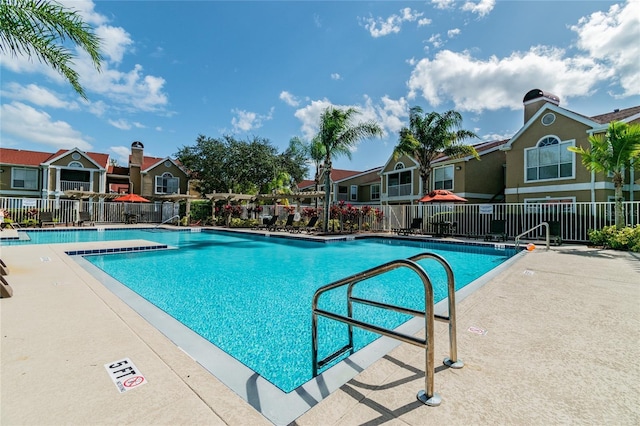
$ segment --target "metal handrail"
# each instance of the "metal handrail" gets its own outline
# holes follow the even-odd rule
[[[431,258],[440,262],[447,271],[450,295],[449,308],[449,317],[438,316],[438,320],[448,320],[450,325],[450,358],[445,359],[445,364],[453,368],[461,368],[464,364],[457,359],[455,337],[455,300],[453,294],[455,290],[452,270],[446,261],[438,255],[424,252],[409,259],[400,259],[389,262],[321,287],[314,294],[312,306],[312,317],[313,377],[317,376],[318,369],[331,362],[341,355],[349,351],[353,354],[353,326],[357,327],[421,347],[425,348],[425,389],[418,392],[417,398],[426,405],[435,406],[441,404],[441,397],[434,392],[434,321],[433,290],[431,282],[426,272],[415,261],[426,258]],[[352,296],[353,287],[358,283],[371,278],[402,267],[406,267],[414,271],[422,280],[425,293],[425,312],[389,304],[373,301]],[[366,304],[410,315],[423,317],[425,321],[426,338],[422,339],[417,337],[357,320],[353,318],[352,302]],[[349,325],[348,333],[349,343],[323,359],[318,361],[318,315],[345,323]],[[348,304],[348,312],[346,317],[335,313],[326,311],[318,308],[318,302],[321,295],[326,292],[348,284],[347,298]]]
[[[155,229],[162,225],[171,221],[176,218],[180,219],[180,215],[175,215],[171,217],[170,218],[163,221],[159,224],[155,226],[154,225],[154,230]]]
[[[520,238],[534,230],[535,230],[543,226],[546,228],[546,249],[549,250],[550,248],[550,230],[549,223],[547,222],[541,222],[541,223],[526,231],[522,233],[515,237],[515,249],[518,253],[519,249]]]
[[[447,275],[448,301],[448,316],[443,316],[434,314],[435,319],[444,322],[448,322],[449,326],[450,357],[444,359],[443,363],[452,368],[458,369],[464,366],[463,362],[457,358],[457,338],[455,292],[455,281],[452,268],[448,262],[441,256],[434,253],[425,252],[408,258],[409,260],[417,262],[424,259],[432,259],[437,261],[442,265],[445,270]]]

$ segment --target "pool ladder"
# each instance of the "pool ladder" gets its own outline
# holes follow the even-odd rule
[[[437,320],[449,323],[449,332],[450,356],[444,359],[443,363],[452,368],[462,368],[465,364],[457,358],[455,299],[455,286],[453,272],[447,261],[442,257],[433,253],[422,253],[406,259],[398,259],[350,276],[319,288],[314,295],[312,305],[312,317],[313,377],[317,376],[320,369],[347,353],[353,354],[353,326],[421,347],[425,349],[425,389],[418,392],[417,397],[424,405],[437,406],[442,402],[440,396],[434,392],[434,321]],[[402,267],[408,268],[416,273],[421,279],[424,286],[425,296],[425,311],[417,310],[370,300],[353,296],[353,289],[356,284],[371,278]],[[353,303],[359,303],[424,318],[426,335],[424,339],[361,321],[353,318]],[[348,344],[321,360],[318,360],[318,315],[348,324]],[[424,259],[432,259],[438,261],[444,268],[447,274],[448,294],[448,316],[435,315],[434,310],[434,301],[432,284],[426,272],[417,262]],[[321,295],[326,292],[347,285],[347,316],[341,315],[318,308],[318,303]]]

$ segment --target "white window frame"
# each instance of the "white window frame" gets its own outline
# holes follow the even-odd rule
[[[370,199],[373,200],[380,200],[381,194],[381,185],[379,184],[372,184],[370,187]]]
[[[33,168],[13,167],[11,170],[11,189],[32,190],[38,190],[38,179],[39,175],[38,170]],[[28,172],[35,173],[35,178],[29,179],[27,175],[22,179],[16,179],[16,172],[21,171],[27,174]],[[15,180],[20,180],[23,182],[23,186],[15,186]],[[27,182],[32,182],[36,186],[31,187],[27,186]]]
[[[84,168],[84,166],[81,162],[77,161],[71,161],[68,165],[67,167],[70,168]]]
[[[166,172],[161,175],[155,177],[155,194],[168,194],[179,193],[180,185],[180,181],[179,177],[174,177],[170,172]],[[169,187],[168,180],[175,181],[176,192],[167,192]]]
[[[404,197],[412,195],[413,189],[413,182],[414,174],[412,170],[405,169],[403,165],[403,167],[397,170],[386,175],[387,181],[387,193],[389,197]],[[408,173],[411,180],[407,183],[401,183],[401,177],[403,173]],[[398,176],[398,185],[391,185],[390,178],[396,175]],[[397,194],[393,193],[397,192]]]
[[[358,199],[358,185],[350,185],[350,196],[349,194],[350,201],[357,201]]]
[[[449,190],[453,191],[454,187],[454,177],[455,173],[453,165],[448,165],[440,167],[433,169],[433,189],[440,189]],[[444,175],[442,180],[437,180],[438,171],[443,171]],[[446,169],[450,169],[451,173],[450,172],[451,179],[444,179],[446,176]],[[447,181],[451,181],[451,187],[447,188],[444,182],[449,182]],[[443,186],[439,188],[437,185],[438,182],[443,182]]]
[[[549,181],[554,181],[571,179],[575,179],[576,157],[575,153],[568,151],[567,148],[571,146],[575,146],[575,139],[573,140],[562,141],[558,136],[552,135],[546,135],[537,142],[535,147],[528,148],[524,149],[524,183],[533,183]],[[558,162],[553,164],[548,164],[545,166],[550,166],[557,165],[558,177],[540,179],[540,169],[546,165],[540,165],[540,159],[539,154],[543,147],[558,145]],[[570,156],[571,172],[570,176],[560,176],[561,169],[560,168],[562,164],[568,164],[568,161],[562,162],[562,155],[566,150],[566,155]],[[538,157],[536,160],[538,164],[529,168],[529,153],[535,152]],[[529,169],[535,167],[537,171],[537,179],[530,179],[528,173]],[[540,144],[550,139],[555,139],[558,143],[540,146]]]

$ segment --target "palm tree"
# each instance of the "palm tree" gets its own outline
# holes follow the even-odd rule
[[[401,129],[398,144],[394,149],[394,160],[403,155],[410,156],[418,162],[420,167],[420,174],[424,196],[429,192],[429,179],[431,172],[431,162],[441,154],[447,155],[451,158],[460,158],[465,156],[472,155],[479,160],[478,154],[473,146],[462,144],[463,139],[479,137],[474,133],[460,128],[462,123],[461,113],[451,110],[441,114],[434,112],[423,114],[423,109],[417,106],[410,108],[409,127]]]
[[[78,11],[68,9],[58,3],[41,0],[0,0],[0,51],[14,56],[25,55],[30,58],[34,56],[64,76],[70,83],[76,92],[86,99],[86,95],[79,81],[79,75],[71,66],[74,56],[67,46],[69,40],[77,45],[88,53],[96,69],[100,71],[102,59],[99,51],[100,41],[99,37],[93,33],[91,27],[83,21]]]
[[[321,113],[319,131],[314,140],[323,147],[324,153],[323,171],[325,180],[324,215],[324,231],[327,232],[329,223],[330,211],[332,158],[345,154],[351,160],[351,151],[361,139],[377,136],[381,136],[383,132],[382,128],[376,123],[372,121],[355,124],[352,123],[355,115],[359,114],[358,110],[354,108],[341,109],[330,106]]]
[[[315,187],[314,189],[317,193],[319,190],[320,184],[322,176],[322,167],[321,169],[322,162],[325,157],[325,147],[322,143],[320,139],[316,136],[309,145],[309,157],[313,161],[315,168],[314,179]],[[316,196],[315,201],[315,208],[318,209],[318,199]]]
[[[623,197],[622,190],[624,183],[625,168],[638,167],[637,161],[640,157],[640,124],[630,125],[626,123],[613,121],[609,125],[605,134],[600,133],[589,136],[591,148],[586,150],[582,147],[568,147],[569,150],[581,155],[583,165],[590,171],[611,174],[614,186],[615,206],[615,225],[619,230],[624,224],[624,218],[622,205]]]

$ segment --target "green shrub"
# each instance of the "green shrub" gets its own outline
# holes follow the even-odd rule
[[[602,246],[617,250],[629,250],[633,252],[640,252],[640,225],[633,227],[626,227],[619,230],[614,226],[609,226],[605,227],[600,230],[589,230],[589,240],[593,245]]]

